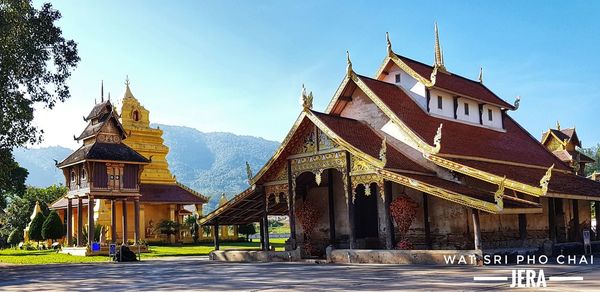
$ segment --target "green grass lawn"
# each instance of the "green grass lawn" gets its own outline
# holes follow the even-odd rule
[[[65,263],[78,263],[101,262],[109,262],[108,256],[91,256],[87,257],[77,256],[73,256],[65,254],[57,253],[53,250],[33,251],[10,249],[0,250],[0,263],[17,264],[42,264]],[[208,243],[194,245],[172,246],[149,246],[151,252],[142,254],[142,259],[147,258],[173,256],[193,256],[208,255],[213,249],[213,245]],[[259,243],[256,239],[254,242],[225,242],[220,245],[221,250],[230,249],[259,249]],[[280,238],[270,239],[270,244],[278,250],[283,250],[284,243],[286,239]]]
[[[0,263],[17,264],[42,264],[65,263],[78,263],[99,262],[108,261],[108,257],[101,256],[89,257],[74,256],[58,253],[53,250],[29,250],[5,249],[0,251]]]

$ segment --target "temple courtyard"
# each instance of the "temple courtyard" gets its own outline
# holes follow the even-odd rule
[[[151,259],[136,263],[99,263],[56,265],[0,266],[0,291],[14,290],[25,291],[54,290],[70,291],[75,290],[147,290],[248,291],[281,291],[286,290],[305,291],[322,290],[393,291],[419,289],[432,290],[468,290],[494,290],[509,288],[510,281],[476,282],[472,277],[509,277],[514,266],[486,267],[460,266],[362,265],[342,265],[303,263],[226,263],[209,261],[206,256]],[[597,290],[600,285],[600,270],[597,266],[570,266],[546,265],[544,266],[526,266],[530,269],[544,269],[545,276],[584,277],[579,281],[548,281],[546,291],[588,291]]]

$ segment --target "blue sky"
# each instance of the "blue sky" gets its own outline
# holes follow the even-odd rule
[[[85,125],[81,117],[91,109],[94,98],[100,97],[100,80],[104,80],[104,88],[115,100],[123,97],[125,76],[130,75],[132,93],[151,111],[151,122],[193,127],[203,131],[224,131],[281,141],[300,111],[299,95],[302,83],[315,94],[315,110],[323,110],[345,74],[345,51],[350,50],[354,71],[372,77],[386,55],[385,32],[389,30],[395,52],[428,63],[433,61],[433,22],[438,21],[446,66],[452,72],[475,80],[481,65],[484,69],[484,84],[510,103],[518,95],[522,96],[521,109],[510,114],[536,137],[559,120],[563,127],[576,126],[585,147],[599,143],[600,79],[598,2],[536,1],[395,1],[388,2],[278,1],[63,1],[54,4],[64,16],[60,23],[66,37],[77,40],[82,61],[70,80],[73,97],[51,111],[41,109],[36,112],[36,121],[46,132],[43,146],[60,145],[76,148],[71,136],[80,132]]]

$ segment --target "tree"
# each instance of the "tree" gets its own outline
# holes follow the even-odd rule
[[[13,0],[0,0],[0,43],[2,47],[0,51],[0,96],[3,100],[0,104],[0,112],[4,115],[0,120],[0,149],[9,149],[29,143],[34,144],[40,142],[42,132],[32,125],[34,105],[39,104],[51,109],[58,101],[62,102],[71,96],[66,82],[72,71],[80,60],[77,51],[77,44],[72,40],[65,39],[62,35],[62,30],[54,24],[61,18],[61,14],[48,3],[43,4],[40,9],[33,8],[31,1]]]
[[[42,188],[28,187],[24,194],[15,195],[11,193],[8,197],[9,203],[5,210],[5,214],[0,215],[0,219],[3,223],[3,225],[0,229],[0,238],[6,239],[10,233],[15,229],[25,230],[29,221],[37,200],[39,203],[45,217],[50,213],[47,206],[66,194],[67,190],[65,186],[51,186],[46,188]]]
[[[38,213],[31,222],[31,223],[29,227],[29,240],[33,240],[38,242],[44,239],[42,235],[42,229],[46,218],[45,217],[42,213]]]
[[[7,242],[12,246],[15,246],[20,243],[19,242],[23,241],[23,230],[15,229],[9,234]]]
[[[245,236],[246,240],[249,240],[249,236],[257,233],[256,230],[255,225],[251,223],[252,224],[239,225],[238,228],[238,233],[242,234]]]
[[[0,149],[0,209],[6,208],[6,199],[12,195],[22,196],[26,189],[25,182],[29,172],[26,169],[19,166],[19,164],[15,161],[10,149]],[[2,117],[2,115],[0,111],[0,121]],[[1,102],[0,103],[0,109],[1,107]]]
[[[197,216],[195,215],[191,215],[186,217],[185,222],[186,227],[188,227],[192,236],[194,243],[197,243],[199,239],[200,233],[200,227],[197,221],[198,221]]]
[[[590,175],[595,171],[600,171],[600,143],[595,146],[590,148],[584,148],[580,149],[584,155],[585,154],[596,161],[592,163],[588,163],[585,168],[585,176]]]
[[[169,220],[163,220],[158,224],[157,228],[160,233],[163,234],[167,235],[167,236],[170,242],[171,236],[171,235],[175,235],[180,229],[180,224],[177,222]]]
[[[46,240],[50,239],[53,242],[63,237],[64,235],[64,230],[62,221],[57,212],[53,210],[46,219],[43,224],[41,233],[42,237]]]

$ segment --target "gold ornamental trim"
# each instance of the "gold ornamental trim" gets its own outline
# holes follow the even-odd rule
[[[381,173],[384,178],[397,183],[426,193],[452,202],[483,211],[494,214],[502,213],[503,209],[499,205],[470,197],[432,185],[398,174],[384,170]]]

